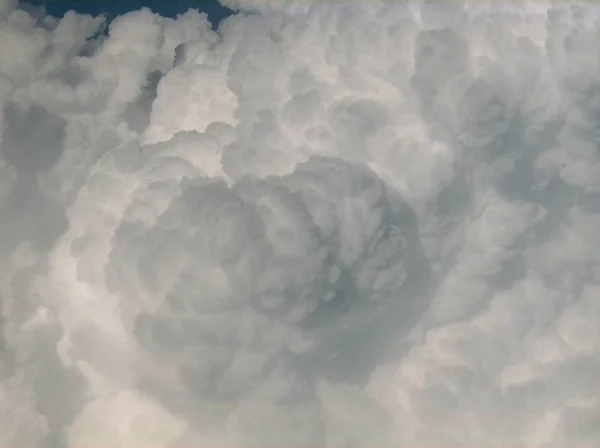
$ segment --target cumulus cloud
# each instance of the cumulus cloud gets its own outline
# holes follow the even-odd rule
[[[595,447],[600,443],[600,257],[600,207],[598,9],[586,4],[386,2],[360,3],[227,0],[236,13],[213,30],[205,15],[192,10],[171,20],[143,9],[112,20],[71,13],[58,20],[29,5],[0,0],[0,410],[0,445],[30,447],[315,446],[448,447],[452,446]]]

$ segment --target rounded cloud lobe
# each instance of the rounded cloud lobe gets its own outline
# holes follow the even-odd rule
[[[0,0],[0,409],[0,445],[29,447],[142,446],[177,448],[188,446],[458,446],[591,447],[599,444],[600,394],[600,260],[596,249],[600,224],[600,160],[598,156],[598,11],[592,6],[509,2],[501,4],[373,3],[227,1],[238,12],[212,31],[205,15],[192,11],[171,20],[142,9],[111,21],[72,13],[59,20],[31,7]]]

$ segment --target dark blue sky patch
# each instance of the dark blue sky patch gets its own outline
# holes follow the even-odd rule
[[[116,16],[145,7],[149,8],[154,12],[166,17],[174,17],[178,14],[184,13],[191,7],[207,14],[211,23],[216,27],[220,21],[232,14],[231,10],[222,6],[217,0],[29,0],[27,2],[39,7],[43,6],[48,14],[58,17],[62,17],[67,11],[72,10],[82,13],[95,15],[104,14],[111,20]]]

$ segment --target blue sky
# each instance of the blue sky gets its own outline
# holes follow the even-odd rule
[[[148,7],[158,14],[172,17],[179,13],[183,13],[189,8],[195,8],[208,14],[209,19],[214,25],[232,12],[219,4],[217,0],[28,0],[28,2],[38,6],[44,6],[49,14],[56,16],[62,16],[66,11],[73,10],[94,15],[105,14],[111,19],[115,16],[144,7]]]

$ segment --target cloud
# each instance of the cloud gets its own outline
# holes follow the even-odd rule
[[[213,31],[205,15],[192,10],[172,20],[143,9],[112,20],[70,13],[60,20],[13,2],[0,2],[0,407],[7,418],[0,421],[0,441],[7,446],[46,447],[108,446],[136,447],[233,446],[462,446],[589,447],[598,445],[600,329],[599,191],[597,9],[585,4],[357,3],[234,0],[223,3],[239,11]]]

